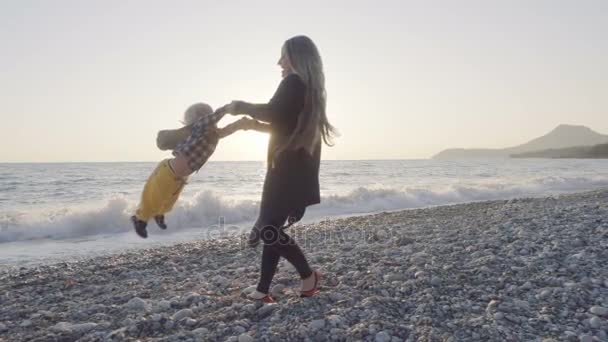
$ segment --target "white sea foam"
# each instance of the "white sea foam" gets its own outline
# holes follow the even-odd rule
[[[321,204],[310,207],[306,216],[307,220],[320,220],[328,217],[421,207],[495,199],[505,199],[526,196],[536,196],[604,188],[608,188],[608,174],[582,177],[563,177],[553,176],[533,178],[516,183],[483,183],[463,185],[455,184],[432,187],[411,187],[403,186],[392,188],[378,186],[372,187],[360,187],[340,195],[324,196]],[[22,211],[13,211],[2,214],[2,226],[0,232],[0,243],[29,240],[46,239],[57,240],[117,234],[130,232],[132,228],[129,219],[137,203],[125,197],[116,197],[95,208],[90,205],[72,206],[65,208],[34,212]],[[207,190],[198,193],[189,200],[182,200],[166,218],[171,228],[167,231],[155,231],[155,234],[169,234],[190,229],[205,229],[222,224],[229,225],[251,225],[257,216],[259,202],[250,200],[240,200],[225,198],[217,192]]]

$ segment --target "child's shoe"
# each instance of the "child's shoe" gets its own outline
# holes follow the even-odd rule
[[[164,220],[164,215],[158,215],[154,217],[154,219],[159,228],[163,229],[163,230],[168,228]]]
[[[145,221],[139,220],[134,214],[132,217],[131,215],[131,220],[134,226],[135,231],[140,237],[145,238],[148,236],[146,228],[147,224]]]

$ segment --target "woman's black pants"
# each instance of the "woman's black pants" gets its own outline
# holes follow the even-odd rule
[[[276,271],[281,256],[289,261],[296,269],[302,279],[309,277],[313,272],[307,260],[299,246],[290,236],[285,233],[284,229],[302,218],[305,209],[300,210],[286,215],[280,215],[269,213],[261,213],[256,223],[256,227],[261,227],[261,238],[264,244],[262,253],[261,274],[259,282],[256,290],[263,293],[269,293],[269,288]]]

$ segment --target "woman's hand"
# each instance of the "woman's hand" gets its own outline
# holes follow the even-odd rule
[[[217,111],[222,113],[224,114],[239,115],[240,105],[241,101],[232,101],[232,102],[219,108]]]

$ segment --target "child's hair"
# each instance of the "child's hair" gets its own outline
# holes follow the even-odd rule
[[[214,112],[211,106],[205,103],[196,103],[192,105],[185,111],[183,120],[181,121],[185,126],[192,124],[202,117],[212,114]]]

